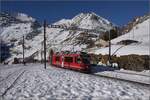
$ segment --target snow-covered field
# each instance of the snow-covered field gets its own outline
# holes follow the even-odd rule
[[[64,69],[47,66],[47,69],[45,70],[43,65],[39,64],[27,64],[26,66],[20,65],[0,65],[0,95],[2,100],[42,100],[63,99],[68,100],[72,99],[85,100],[89,99],[96,100],[149,100],[150,98],[150,87],[119,81],[108,79],[106,78],[96,77],[92,75],[85,74]]]

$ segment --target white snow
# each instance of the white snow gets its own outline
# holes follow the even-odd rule
[[[61,99],[77,100],[77,99],[81,100],[86,99],[99,100],[149,100],[150,94],[150,87],[130,83],[126,82],[113,80],[109,79],[81,73],[64,69],[47,66],[47,69],[45,70],[43,65],[39,64],[27,64],[26,66],[20,65],[0,65],[0,95],[5,94],[1,98],[5,100],[30,100],[28,99],[37,100]],[[20,75],[22,75],[18,78],[16,77]],[[17,79],[16,81],[14,80]]]

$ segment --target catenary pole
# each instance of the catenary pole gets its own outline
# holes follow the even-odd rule
[[[109,59],[109,64],[111,64],[111,40],[110,42],[111,34],[111,30],[109,30],[109,57],[108,61]]]
[[[23,51],[23,63],[25,66],[24,54],[24,46],[25,48],[24,43],[24,35],[23,37],[23,41],[22,45]]]
[[[46,70],[46,20],[44,20],[44,67]]]

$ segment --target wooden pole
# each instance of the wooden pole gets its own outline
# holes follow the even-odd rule
[[[44,67],[46,70],[46,20],[44,20]]]

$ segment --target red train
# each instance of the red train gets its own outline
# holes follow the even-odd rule
[[[50,56],[51,54],[50,58],[50,62],[52,65],[64,68],[76,70],[83,72],[85,72],[89,73],[90,71],[90,57],[87,53],[83,52],[69,52],[53,53],[51,50]]]

